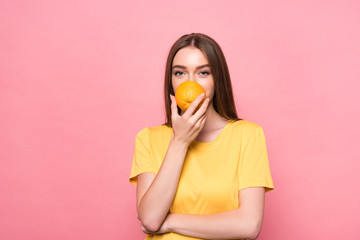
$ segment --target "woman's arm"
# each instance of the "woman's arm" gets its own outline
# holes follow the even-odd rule
[[[254,187],[252,188],[247,188],[240,190],[239,197],[240,207],[236,209],[219,213],[203,215],[185,214],[170,214],[167,220],[167,224],[170,232],[173,232],[188,236],[209,239],[256,239],[260,233],[263,217],[265,191],[263,187]]]
[[[138,215],[144,227],[151,231],[157,231],[163,223],[166,218],[175,196],[185,157],[189,146],[203,128],[205,123],[206,117],[205,113],[209,102],[208,97],[196,113],[193,114],[195,110],[202,100],[204,95],[198,96],[195,101],[193,101],[188,109],[180,116],[178,112],[176,100],[174,96],[170,94],[171,102],[171,114],[173,133],[164,160],[156,176],[151,183],[146,181],[140,183],[141,192],[143,192],[139,198]]]
[[[157,231],[162,224],[168,213],[176,192],[179,180],[188,146],[182,142],[178,141],[173,136],[170,141],[168,149],[162,164],[157,175],[151,183],[140,182],[140,177],[138,180],[138,187],[142,188],[143,185],[150,184],[149,188],[145,192],[144,196],[140,196],[141,200],[139,201],[138,212],[138,217],[146,229],[153,231]]]

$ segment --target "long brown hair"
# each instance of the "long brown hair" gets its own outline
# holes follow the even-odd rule
[[[171,103],[170,94],[175,95],[172,85],[172,69],[173,59],[177,52],[181,49],[188,46],[196,47],[202,51],[208,59],[214,80],[214,88],[213,106],[216,112],[221,116],[229,120],[244,120],[239,118],[238,118],[234,101],[233,96],[230,76],[227,64],[223,53],[220,47],[215,40],[204,34],[198,33],[190,33],[182,36],[174,43],[169,52],[167,59],[165,73],[164,95],[165,101],[166,117],[164,125],[172,128],[171,113]],[[180,116],[181,108],[177,107]]]

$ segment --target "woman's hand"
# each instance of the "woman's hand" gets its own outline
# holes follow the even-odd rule
[[[162,234],[170,232],[169,226],[170,216],[171,214],[169,213],[166,218],[162,225],[161,226],[158,231],[154,232],[151,231],[145,228],[141,222],[141,229],[144,233],[149,234]]]
[[[174,138],[178,139],[178,140],[187,144],[188,145],[196,138],[202,129],[205,123],[206,119],[206,112],[209,102],[208,98],[204,101],[202,105],[195,114],[193,114],[197,107],[203,99],[201,95],[193,101],[187,110],[180,116],[178,113],[176,100],[174,96],[170,94],[171,102],[171,112],[172,126],[174,134]]]

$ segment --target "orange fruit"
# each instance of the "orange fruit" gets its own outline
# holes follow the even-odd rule
[[[206,93],[204,89],[201,85],[196,82],[192,81],[184,81],[184,82],[180,84],[177,88],[175,93],[175,97],[177,104],[181,110],[186,111],[191,104],[200,94],[204,93],[204,97],[195,110],[194,113],[199,109],[205,100],[206,98]]]

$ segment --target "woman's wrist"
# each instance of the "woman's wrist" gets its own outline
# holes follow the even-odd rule
[[[168,215],[167,224],[167,230],[170,232],[175,232],[176,219],[176,215],[178,214],[170,214]]]
[[[187,151],[189,144],[188,142],[182,141],[181,140],[177,138],[173,135],[171,139],[170,144],[171,144],[177,147],[178,148],[183,149]]]

